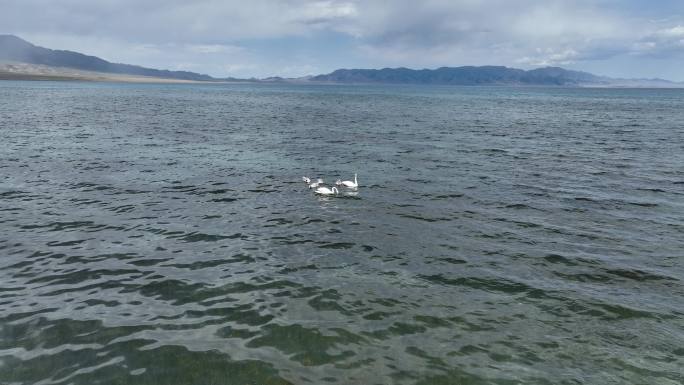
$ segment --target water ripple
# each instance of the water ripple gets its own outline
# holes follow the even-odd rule
[[[680,362],[684,356],[683,177],[681,91],[492,88],[358,87],[275,85],[130,85],[3,82],[0,86],[3,147],[0,156],[0,384],[172,383],[347,384],[676,384],[684,382]],[[300,182],[302,175],[346,178],[358,171],[361,188],[335,197],[317,197]]]

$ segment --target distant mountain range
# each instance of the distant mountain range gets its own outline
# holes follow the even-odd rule
[[[11,35],[0,35],[0,60],[56,67],[62,67],[87,71],[117,74],[122,74],[184,80],[207,81],[215,80],[211,76],[185,71],[175,71],[152,69],[133,65],[112,63],[94,56],[90,56],[75,52],[60,50],[54,50],[36,46],[18,37]]]
[[[499,66],[487,66],[443,67],[432,70],[428,69],[417,70],[404,68],[364,69],[340,69],[328,74],[298,78],[289,78],[271,77],[259,80],[255,79],[215,78],[208,75],[185,71],[175,71],[152,69],[134,65],[114,63],[96,57],[70,51],[54,50],[36,46],[18,37],[11,35],[0,35],[0,61],[16,62],[57,68],[51,72],[51,77],[61,68],[110,74],[141,76],[168,79],[198,81],[239,81],[262,82],[333,83],[360,84],[409,84],[473,86],[478,85],[522,86],[611,87],[684,87],[684,83],[678,83],[660,79],[616,79],[555,67],[549,67],[530,70],[525,70]]]
[[[683,88],[684,84],[661,79],[618,79],[595,75],[585,72],[567,70],[559,67],[548,67],[529,70],[524,70],[500,66],[466,66],[462,67],[443,67],[432,70],[428,69],[416,70],[404,68],[364,69],[339,69],[329,74],[312,77],[308,80],[319,82],[362,84],[374,83],[383,84],[414,84],[474,86],[478,85],[525,86],[554,86],[577,87],[628,87]]]
[[[375,83],[408,84],[455,85],[543,85],[566,86],[577,86],[589,84],[606,84],[608,79],[584,72],[571,71],[555,67],[540,68],[528,71],[500,66],[467,66],[465,67],[443,67],[432,70],[427,69],[415,70],[404,68],[386,68],[378,70],[370,69],[340,69],[326,75],[319,75],[310,79],[314,81],[345,83]]]

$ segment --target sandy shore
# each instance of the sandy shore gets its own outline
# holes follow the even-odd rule
[[[199,81],[159,78],[142,76],[93,72],[60,67],[54,67],[22,63],[4,63],[0,62],[0,80],[23,80],[46,81],[84,81],[117,82],[146,83],[204,83]]]

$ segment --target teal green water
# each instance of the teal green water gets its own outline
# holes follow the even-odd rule
[[[684,384],[684,91],[458,87],[242,85],[134,85],[0,81],[0,384]],[[302,176],[349,179],[359,173],[359,194],[317,197],[300,181]]]

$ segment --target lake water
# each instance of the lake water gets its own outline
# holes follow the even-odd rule
[[[254,85],[145,85],[31,82],[0,82],[0,384],[684,384],[684,91],[543,88]],[[301,182],[301,176],[350,179],[358,172],[359,194],[317,197]]]

